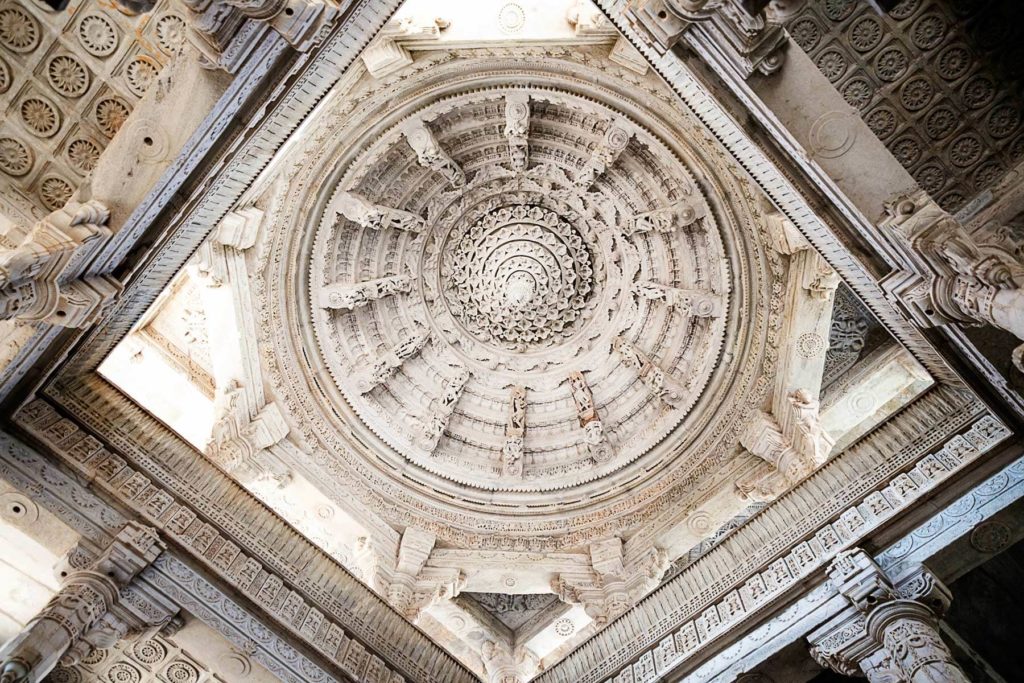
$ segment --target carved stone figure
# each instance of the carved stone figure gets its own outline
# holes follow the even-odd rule
[[[584,431],[584,442],[596,464],[602,464],[610,460],[612,456],[611,448],[607,441],[602,422],[599,417],[590,388],[581,372],[575,371],[570,374],[569,379],[570,390],[575,404],[580,425]]]
[[[640,380],[646,384],[655,395],[668,405],[672,406],[678,404],[682,399],[683,391],[673,378],[669,377],[632,343],[622,336],[614,338],[613,347],[619,357],[622,364],[636,372]]]
[[[114,280],[101,276],[77,279],[77,273],[83,270],[88,258],[98,250],[112,233],[106,226],[110,212],[99,202],[91,201],[84,204],[72,201],[34,225],[17,246],[0,250],[0,319],[15,319],[45,322],[67,327],[76,327],[89,324],[119,291],[120,287]]]
[[[685,199],[678,201],[670,206],[638,214],[630,219],[624,231],[627,236],[632,234],[645,232],[668,233],[681,228],[691,229],[700,226],[699,220],[706,215],[705,209],[697,196],[693,195]]]
[[[511,389],[508,414],[505,430],[505,439],[502,451],[502,474],[506,476],[517,477],[522,475],[523,468],[524,440],[526,428],[526,412],[527,408],[526,389],[520,386],[515,386]]]
[[[466,182],[465,174],[461,168],[441,147],[433,133],[422,120],[415,119],[406,122],[401,126],[407,141],[411,148],[416,152],[419,164],[436,172],[443,176],[453,188],[459,188],[464,186]]]
[[[459,369],[455,376],[444,380],[441,394],[434,412],[430,416],[424,428],[423,437],[424,446],[431,452],[435,450],[462,394],[464,388],[470,377],[469,371],[463,367]]]
[[[346,284],[336,284],[328,285],[321,289],[320,296],[321,306],[325,308],[350,310],[367,305],[371,302],[391,295],[410,292],[412,285],[411,277],[404,275],[386,277],[350,285]]]
[[[576,179],[576,185],[580,188],[585,190],[591,187],[599,176],[605,172],[618,158],[628,145],[633,133],[621,122],[612,122],[609,126],[602,141],[594,149],[588,162],[579,173]]]
[[[529,96],[525,93],[513,92],[505,96],[505,125],[504,134],[509,142],[509,151],[513,170],[520,172],[526,169],[529,159],[529,146],[528,142],[530,109],[529,108]]]
[[[429,331],[419,331],[407,336],[372,365],[371,370],[356,381],[360,393],[366,393],[383,384],[394,375],[404,362],[420,351],[429,339],[430,335]]]
[[[335,211],[364,228],[379,230],[385,228],[391,228],[413,232],[421,232],[424,227],[423,219],[412,213],[371,203],[363,197],[355,193],[349,192],[338,192],[333,205]]]
[[[641,298],[654,301],[661,301],[680,310],[683,314],[699,317],[716,317],[721,315],[723,306],[722,297],[710,292],[672,287],[649,281],[643,281],[634,285],[632,290],[635,295]]]

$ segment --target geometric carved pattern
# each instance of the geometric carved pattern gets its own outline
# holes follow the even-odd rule
[[[93,168],[101,152],[126,119],[135,104],[180,43],[184,18],[171,8],[170,0],[159,0],[151,14],[133,17],[111,9],[107,3],[75,2],[64,12],[46,11],[44,3],[0,1],[0,130],[0,184],[4,192],[24,196],[43,214],[59,208]]]
[[[108,650],[97,649],[73,667],[58,666],[50,675],[49,680],[55,683],[223,683],[223,679],[213,674],[206,667],[164,636],[157,635],[149,640],[121,641]]]
[[[879,13],[864,2],[837,0],[830,2],[808,2],[803,10],[786,23],[792,37],[913,177],[945,209],[953,212],[1004,175],[1024,153],[1024,127],[1020,126],[1024,106],[1018,89],[998,67],[999,52],[1009,51],[1018,56],[1022,33],[1016,18],[999,16],[1002,3],[948,3],[937,0],[904,0],[888,13]],[[1020,62],[1008,75],[1019,77]]]

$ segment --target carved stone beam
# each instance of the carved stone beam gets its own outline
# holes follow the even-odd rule
[[[591,390],[582,372],[574,370],[569,377],[570,391],[575,405],[580,426],[583,430],[584,443],[591,457],[597,465],[608,462],[613,454],[596,407]]]
[[[422,437],[422,441],[425,448],[432,453],[436,448],[461,397],[464,388],[469,379],[470,374],[466,368],[460,366],[454,377],[443,379],[441,394],[437,400],[437,405],[424,426]]]
[[[566,20],[573,28],[577,37],[586,38],[600,38],[605,39],[618,36],[618,32],[605,17],[603,13],[589,0],[577,0],[567,9]]]
[[[243,26],[250,20],[264,24],[278,33],[298,51],[307,51],[318,39],[322,28],[333,21],[339,11],[333,3],[322,0],[183,0],[192,15],[191,28],[191,41],[210,63],[231,73],[237,72],[261,37],[261,31],[243,30]]]
[[[631,342],[620,336],[613,341],[613,348],[617,353],[622,364],[635,372],[640,380],[660,399],[667,405],[672,406],[678,405],[682,401],[684,393],[678,382],[668,375],[660,368],[643,352]]]
[[[441,31],[450,25],[445,19],[436,18],[424,21],[413,17],[406,17],[400,20],[389,22],[362,54],[362,59],[371,76],[380,79],[392,74],[413,63],[413,59],[406,45],[434,41],[440,37]]]
[[[680,228],[694,229],[701,225],[700,219],[705,216],[705,209],[697,196],[692,196],[685,199],[678,201],[667,207],[638,214],[630,219],[623,232],[628,236],[636,233],[647,232],[671,233]]]
[[[453,188],[462,188],[466,182],[465,174],[461,168],[441,147],[433,133],[422,120],[412,119],[402,124],[402,129],[409,145],[416,153],[420,165],[436,172],[443,176]]]
[[[587,613],[598,625],[603,626],[626,612],[658,585],[671,564],[666,551],[652,546],[626,560],[622,542],[618,537],[592,543],[590,547],[592,571],[586,572],[576,570],[563,572],[556,575],[551,584],[552,590],[563,602],[582,605]]]
[[[781,11],[766,12],[766,3],[747,0],[651,0],[625,10],[625,16],[644,41],[660,53],[669,51],[685,36],[688,43],[695,51],[707,60],[722,61],[746,79],[757,71],[768,76],[781,68],[787,37],[780,20],[795,11],[793,1],[776,3]]]
[[[1000,328],[1024,341],[1024,262],[1001,245],[981,243],[921,190],[911,194],[899,196],[886,205],[887,216],[879,225],[902,255],[905,267],[884,278],[882,285],[891,298],[900,304],[920,326],[929,326],[956,323],[985,324]],[[1024,373],[1024,343],[1012,353],[1014,363]]]
[[[772,398],[771,411],[781,423],[792,408],[791,398],[795,392],[802,392],[815,402],[819,396],[830,337],[836,290],[840,281],[838,275],[808,243],[789,220],[776,212],[766,215],[767,226],[775,250],[788,257],[788,275],[783,309],[786,316],[780,336],[778,369]]]
[[[488,676],[488,683],[525,683],[533,678],[539,670],[540,659],[528,648],[524,644],[514,647],[510,644],[501,640],[488,639],[483,642],[480,653]]]
[[[845,675],[863,674],[873,683],[904,681],[911,683],[930,683],[934,681],[964,683],[968,681],[939,635],[938,620],[948,607],[952,595],[925,567],[895,585],[863,550],[855,548],[838,555],[828,569],[829,580],[849,601],[851,606],[808,636],[811,653],[820,664]]]
[[[633,285],[632,292],[638,297],[653,301],[660,301],[670,306],[678,308],[683,314],[698,317],[721,317],[723,310],[722,296],[703,290],[685,289],[672,287],[649,281],[644,281]]]
[[[355,193],[342,191],[338,193],[332,205],[334,211],[364,228],[379,230],[385,228],[392,228],[417,233],[421,232],[425,226],[424,220],[415,214],[409,212],[371,203],[366,199]]]
[[[737,489],[743,498],[766,501],[774,498],[807,476],[826,461],[834,442],[820,426],[818,401],[811,399],[806,391],[800,390],[788,395],[786,408],[780,412],[779,419],[762,411],[755,413],[741,434],[740,443],[748,451],[770,465],[771,469],[767,474],[757,470],[736,483]]]
[[[619,34],[608,56],[609,60],[641,75],[646,74],[649,68],[649,63],[644,55],[638,51],[630,41],[622,35]]]
[[[106,648],[131,635],[137,636],[144,631],[153,632],[170,621],[178,609],[163,601],[146,611],[159,616],[162,623],[152,623],[132,605],[121,605],[130,593],[132,602],[145,598],[145,591],[135,591],[134,580],[165,548],[155,529],[129,522],[111,544],[95,561],[79,567],[69,566],[60,589],[53,598],[20,632],[0,649],[0,680],[4,683],[37,683],[45,678],[58,663],[67,666],[75,665],[96,648]]]
[[[53,212],[34,225],[14,248],[0,248],[0,320],[18,320],[47,323],[64,327],[83,327],[93,323],[103,310],[121,291],[120,283],[106,276],[79,277],[91,259],[112,235],[107,225],[110,211],[96,200],[85,203],[70,201],[62,208]]]
[[[575,184],[582,189],[589,189],[600,175],[604,173],[618,158],[628,145],[633,135],[633,131],[622,121],[612,121],[608,127],[602,139],[593,150],[590,158],[575,179]]]
[[[519,172],[523,171],[527,168],[529,161],[529,146],[528,141],[530,117],[529,97],[526,93],[518,92],[513,92],[505,95],[505,122],[504,135],[508,139],[511,164],[514,171]]]
[[[396,556],[389,558],[377,558],[368,542],[363,542],[358,550],[365,580],[399,612],[410,621],[415,621],[424,610],[443,600],[449,600],[458,595],[465,585],[466,576],[459,569],[431,567],[426,566],[436,541],[434,534],[410,526],[403,532]]]
[[[505,430],[505,439],[502,450],[502,472],[503,476],[517,477],[522,476],[523,469],[524,441],[526,426],[526,411],[527,407],[525,386],[513,386],[510,393],[509,405]]]
[[[264,215],[262,209],[252,206],[235,209],[228,213],[221,221],[211,236],[212,241],[222,246],[229,247],[242,251],[249,249],[255,244]]]
[[[207,457],[244,484],[273,479],[280,486],[284,486],[291,480],[292,472],[270,449],[285,439],[290,429],[282,413],[276,403],[267,403],[251,414],[242,387],[237,381],[229,384],[218,397],[215,406],[217,418],[213,428],[211,438],[204,451]]]
[[[430,333],[426,331],[417,331],[407,337],[390,350],[385,353],[384,357],[374,363],[370,371],[357,380],[358,391],[364,394],[387,382],[406,361],[416,355],[423,347],[430,338]]]
[[[401,293],[407,293],[411,290],[412,279],[406,275],[386,277],[354,284],[333,284],[323,287],[320,291],[320,304],[322,308],[351,310],[365,306],[371,302],[389,296]]]

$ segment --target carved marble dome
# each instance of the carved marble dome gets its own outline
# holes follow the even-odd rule
[[[756,194],[738,170],[717,168],[716,144],[693,117],[678,110],[653,73],[641,78],[611,64],[595,50],[552,47],[433,53],[403,78],[354,87],[329,103],[276,196],[259,299],[273,378],[314,459],[343,492],[366,488],[395,519],[412,519],[461,545],[480,531],[491,541],[529,532],[531,545],[546,543],[544,534],[600,523],[602,507],[643,515],[682,491],[692,493],[735,452],[737,420],[762,402],[773,356],[768,338],[780,288],[767,284],[778,272],[765,248]],[[531,55],[528,64],[515,58],[526,49]]]

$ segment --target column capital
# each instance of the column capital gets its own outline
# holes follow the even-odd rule
[[[844,675],[865,675],[874,683],[897,680],[918,683],[935,680],[959,682],[966,681],[938,634],[938,621],[950,604],[951,596],[947,589],[925,566],[894,583],[866,552],[858,547],[838,555],[827,569],[829,580],[840,594],[846,597],[850,604],[848,608],[808,636],[811,654],[819,664]]]

